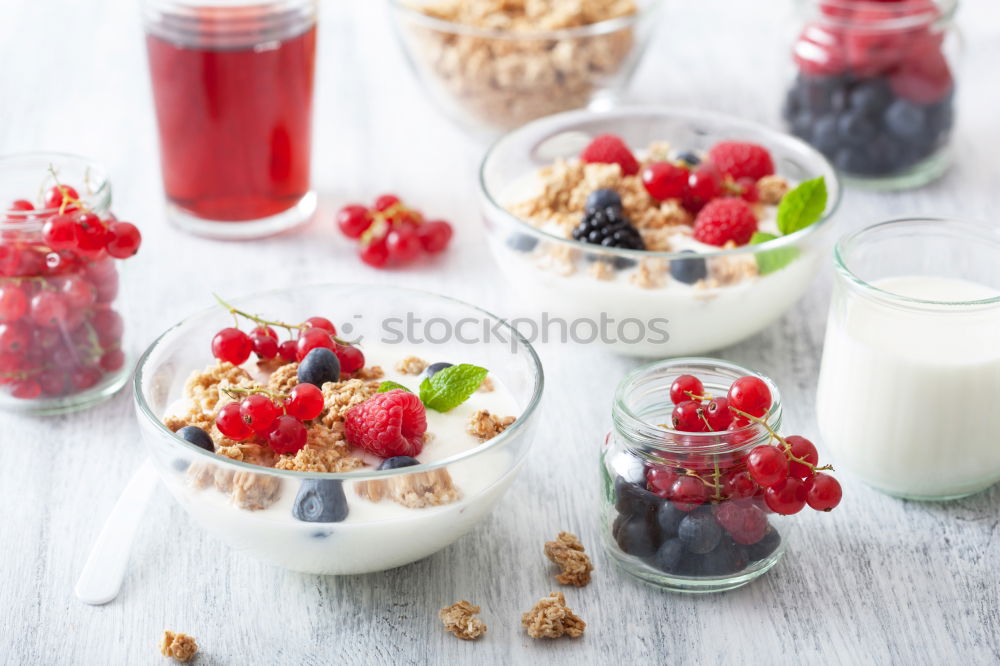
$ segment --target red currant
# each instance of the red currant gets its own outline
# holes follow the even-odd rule
[[[690,400],[679,403],[675,406],[672,415],[672,424],[674,429],[686,432],[702,432],[706,430],[706,426],[701,417],[700,403]]]
[[[431,254],[438,253],[444,250],[449,243],[453,235],[453,228],[448,222],[441,220],[432,220],[426,222],[418,227],[416,232],[419,241],[424,251]]]
[[[50,209],[58,208],[62,206],[64,200],[69,201],[79,199],[79,195],[73,187],[64,185],[53,185],[45,191],[43,199],[43,208]]]
[[[757,188],[756,181],[752,178],[748,177],[744,177],[737,180],[736,183],[740,190],[740,197],[748,203],[756,203],[759,199],[759,194]]]
[[[23,323],[19,322],[10,323],[0,324],[0,352],[7,354],[22,354],[26,352],[31,338],[31,329]]]
[[[676,470],[666,467],[652,467],[647,472],[646,477],[648,489],[652,492],[663,498],[669,498],[673,484],[678,478],[678,474]]]
[[[276,418],[266,436],[268,443],[273,450],[280,454],[295,454],[305,446],[308,436],[306,428],[298,419],[289,415],[283,415]]]
[[[52,250],[64,250],[73,248],[76,244],[76,237],[75,224],[72,216],[68,214],[56,215],[46,220],[42,228],[42,235],[45,242]]]
[[[69,276],[63,283],[60,291],[68,306],[73,309],[82,310],[89,308],[96,302],[97,297],[96,290],[92,284],[81,277],[77,276]]]
[[[106,310],[102,309],[95,312],[91,320],[92,325],[102,346],[107,348],[119,343],[123,334],[124,324],[122,317],[118,312],[108,309]]]
[[[39,374],[37,380],[41,388],[42,394],[52,397],[56,397],[62,395],[66,392],[68,377],[66,373],[60,370],[52,369]]]
[[[42,291],[35,295],[30,302],[31,319],[39,326],[54,328],[60,326],[67,316],[67,305],[65,301],[58,293],[50,291]]]
[[[269,397],[259,393],[246,396],[240,403],[240,413],[243,420],[253,431],[260,433],[267,431],[276,419],[282,412],[281,408]]]
[[[287,340],[280,343],[278,347],[278,353],[282,359],[289,362],[293,362],[297,360],[297,342],[294,340]]]
[[[368,209],[362,205],[352,204],[343,207],[336,213],[336,223],[341,232],[347,237],[354,239],[358,238],[370,227],[372,220],[368,213]]]
[[[104,352],[99,362],[102,369],[106,372],[114,372],[122,368],[125,362],[125,354],[119,349],[111,349]]]
[[[415,232],[411,229],[403,227],[390,230],[386,237],[385,242],[389,258],[396,263],[401,264],[409,263],[418,257],[422,251],[422,245]]]
[[[783,515],[791,515],[797,513],[803,509],[805,505],[808,491],[804,482],[791,476],[777,485],[765,489],[764,498],[766,505],[774,512]]]
[[[688,393],[698,396],[704,395],[704,388],[703,384],[698,378],[691,375],[681,375],[675,379],[671,385],[669,393],[671,402],[676,405],[694,399]]]
[[[296,360],[301,361],[312,349],[323,347],[335,351],[336,343],[333,339],[329,331],[317,328],[310,328],[302,332],[297,341],[296,346]]]
[[[350,374],[363,368],[365,363],[365,358],[363,352],[358,348],[354,346],[344,345],[337,345],[334,350],[340,362],[342,374]]]
[[[819,458],[817,449],[812,442],[805,438],[797,435],[793,435],[784,438],[790,446],[790,454],[795,457],[804,460],[814,466],[818,464]],[[814,469],[804,464],[790,460],[789,475],[805,480],[814,474]]]
[[[258,335],[274,338],[276,341],[278,338],[278,336],[274,329],[269,326],[263,325],[258,325],[252,329],[250,334],[251,336]]]
[[[655,162],[646,166],[641,173],[641,179],[646,191],[654,198],[660,200],[681,198],[686,191],[690,174],[687,169],[669,162]]]
[[[295,386],[291,391],[285,405],[286,412],[290,415],[303,421],[311,420],[319,416],[324,407],[324,398],[321,390],[312,384],[304,383]]]
[[[250,336],[253,351],[260,359],[267,360],[275,358],[279,352],[279,345],[278,340],[274,337],[254,331]]]
[[[753,480],[747,470],[739,471],[729,470],[719,479],[723,494],[730,499],[747,499],[754,496],[758,487]]]
[[[11,202],[7,208],[8,212],[21,213],[35,210],[34,206],[30,201],[23,199],[19,199]]]
[[[758,542],[763,538],[768,528],[768,522],[765,513],[752,503],[732,502],[723,502],[715,512],[715,516],[720,525],[727,530],[734,541],[741,544],[750,545]]]
[[[71,375],[71,379],[74,389],[78,391],[82,391],[93,387],[98,384],[102,376],[102,372],[97,367],[82,367],[74,369]]]
[[[217,358],[237,366],[242,364],[248,359],[253,348],[252,342],[249,336],[238,328],[228,327],[217,332],[211,342],[212,353]]]
[[[752,449],[747,456],[747,469],[754,481],[761,486],[767,488],[779,484],[787,478],[789,470],[788,459],[783,451],[773,446],[767,445],[760,445]]]
[[[703,165],[689,175],[687,188],[682,199],[683,206],[692,213],[696,213],[710,201],[722,194],[722,179],[717,169],[710,165]]]
[[[304,323],[311,328],[316,328],[327,331],[332,335],[336,335],[336,329],[334,325],[330,320],[323,317],[314,316],[306,319]]]
[[[236,402],[231,402],[221,407],[216,415],[215,425],[223,435],[235,441],[242,441],[253,435],[253,429],[244,421],[242,417],[240,404]]]
[[[141,234],[136,226],[128,222],[113,222],[108,229],[105,240],[108,254],[117,259],[125,259],[135,255],[138,251],[141,243]]]
[[[395,205],[400,203],[400,198],[393,194],[383,194],[375,200],[373,208],[378,211],[382,212]]]
[[[822,473],[816,473],[814,477],[806,482],[807,492],[806,501],[811,508],[820,511],[830,511],[838,505],[842,498],[842,488],[838,481],[830,475]]]
[[[27,314],[29,307],[29,300],[27,294],[23,288],[16,284],[8,284],[6,285],[0,285],[0,322],[12,322],[20,319]]]
[[[700,480],[691,476],[680,476],[672,485],[670,493],[670,498],[676,508],[685,512],[690,512],[705,502],[708,496],[708,490],[704,483]]]
[[[384,267],[388,260],[389,256],[385,238],[371,240],[369,243],[362,243],[359,247],[359,256],[364,263],[370,266],[377,268]]]
[[[733,408],[747,413],[756,417],[762,417],[766,415],[772,403],[771,393],[767,385],[762,379],[752,376],[745,376],[736,380],[731,386],[728,392],[729,406]]]
[[[96,214],[88,212],[83,212],[74,216],[74,223],[75,245],[76,249],[87,256],[94,256],[107,246],[109,238],[108,229]]]
[[[703,408],[703,414],[709,425],[711,430],[716,432],[728,430],[732,426],[733,414],[729,408],[729,404],[727,398],[713,398]]]
[[[21,399],[35,399],[41,394],[42,390],[41,386],[37,381],[30,379],[14,382],[11,388],[11,394],[15,397]]]

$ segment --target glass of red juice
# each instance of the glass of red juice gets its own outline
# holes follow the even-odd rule
[[[272,235],[307,221],[316,209],[316,196],[310,186],[310,143],[318,0],[144,0],[143,13],[154,101],[158,123],[162,172],[170,222],[191,233],[215,238],[244,239]]]

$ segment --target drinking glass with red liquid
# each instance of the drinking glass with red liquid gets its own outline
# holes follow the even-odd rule
[[[162,170],[170,220],[180,228],[199,235],[221,238],[252,238],[273,234],[307,221],[316,208],[316,197],[310,186],[310,142],[315,53],[317,0],[144,0],[143,13],[155,106],[158,120]]]

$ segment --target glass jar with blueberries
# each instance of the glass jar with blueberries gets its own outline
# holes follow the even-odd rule
[[[777,524],[763,492],[747,469],[747,452],[771,441],[768,429],[777,430],[781,423],[782,409],[777,387],[766,377],[725,361],[705,358],[686,358],[661,361],[637,369],[619,383],[612,408],[613,430],[607,435],[602,451],[602,533],[606,551],[626,573],[664,589],[687,592],[717,592],[739,587],[759,577],[777,563],[785,549],[786,525]],[[759,408],[763,423],[750,422],[728,412],[737,382],[751,382],[768,398]],[[705,428],[683,424],[685,396],[674,396],[686,380],[694,384],[688,392],[706,397],[691,415],[705,421]]]
[[[811,0],[809,16],[791,51],[797,73],[785,99],[783,114],[792,132],[822,151],[844,175],[871,186],[887,188],[916,187],[939,177],[949,167],[949,141],[954,121],[956,36],[953,22],[958,0],[907,0],[891,3],[856,0]]]

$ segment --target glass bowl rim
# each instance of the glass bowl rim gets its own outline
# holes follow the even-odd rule
[[[513,223],[521,232],[554,243],[558,243],[591,254],[621,257],[636,260],[646,258],[683,259],[695,256],[705,259],[759,252],[793,246],[827,226],[836,213],[842,200],[842,188],[839,175],[830,162],[818,151],[801,139],[759,123],[722,113],[695,109],[653,105],[620,106],[602,112],[585,109],[568,111],[539,118],[504,134],[489,147],[481,161],[477,176],[477,183],[480,195],[490,209]],[[622,249],[600,246],[559,236],[535,227],[500,204],[486,183],[486,170],[489,163],[505,143],[547,124],[566,127],[590,118],[618,116],[624,122],[641,115],[679,118],[691,121],[704,120],[714,123],[724,123],[744,129],[751,129],[768,136],[767,144],[783,143],[805,153],[825,166],[828,172],[822,175],[826,178],[828,194],[827,206],[821,218],[807,228],[758,244],[696,253]]]
[[[597,36],[617,32],[640,22],[664,4],[665,0],[649,0],[645,6],[639,7],[635,13],[576,27],[546,30],[515,31],[491,28],[482,28],[437,18],[423,13],[403,0],[388,0],[394,10],[407,16],[409,20],[442,32],[492,39],[517,41],[554,40]]]
[[[64,162],[77,162],[94,171],[98,179],[99,185],[89,196],[80,199],[92,209],[109,206],[110,202],[111,179],[107,170],[101,162],[81,154],[57,151],[27,151],[25,152],[7,153],[0,155],[0,170],[16,163],[20,160],[32,160],[49,159],[50,164],[56,165],[58,159]],[[6,206],[0,212],[9,219],[0,220],[0,226],[11,225],[11,226],[41,224],[37,218],[24,216],[21,211],[13,211],[6,208],[8,202],[4,202],[0,205]],[[45,215],[53,215],[58,213],[59,207],[53,208],[38,208],[25,212],[32,216]]]
[[[472,458],[501,446],[519,434],[537,410],[544,389],[544,373],[541,361],[533,346],[508,322],[486,310],[456,298],[425,290],[385,285],[353,283],[312,283],[295,288],[296,291],[325,288],[348,288],[385,290],[407,293],[414,296],[429,297],[470,309],[497,322],[518,340],[528,352],[529,365],[533,371],[533,386],[528,403],[515,422],[498,435],[473,448],[433,462],[383,471],[357,471],[337,473],[310,472],[272,468],[235,460],[209,452],[179,437],[167,428],[149,406],[142,391],[142,384],[150,357],[170,334],[182,333],[184,329],[218,314],[221,306],[213,305],[189,315],[166,329],[141,354],[136,364],[132,383],[134,404],[139,415],[151,423],[158,436],[166,436],[174,444],[214,465],[231,466],[258,474],[272,475],[293,479],[320,479],[350,481],[382,479],[442,468]],[[290,286],[252,293],[228,301],[237,308],[242,303],[264,297],[273,297],[291,291]]]
[[[849,249],[848,246],[869,234],[885,229],[909,225],[918,225],[923,228],[939,228],[946,227],[977,235],[981,238],[988,235],[993,236],[993,241],[1000,246],[1000,233],[986,224],[968,222],[949,217],[931,217],[918,216],[895,218],[870,225],[843,235],[834,245],[834,264],[837,274],[853,287],[870,297],[904,306],[926,306],[947,308],[988,306],[1000,304],[1000,295],[988,298],[965,301],[946,301],[908,297],[880,288],[862,278],[848,266],[845,256]]]

